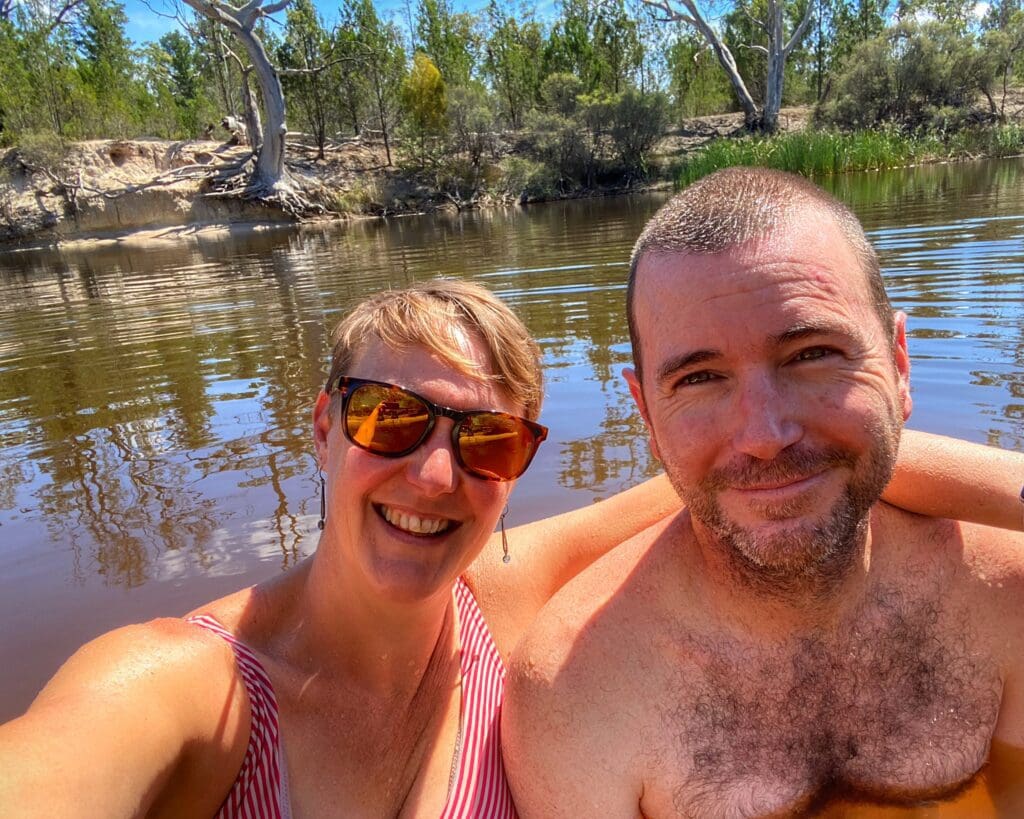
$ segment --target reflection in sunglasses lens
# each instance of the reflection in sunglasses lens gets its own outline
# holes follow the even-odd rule
[[[460,428],[459,441],[461,457],[467,468],[484,477],[507,479],[517,476],[522,469],[531,446],[529,432],[516,417],[500,413],[477,413],[465,419]]]
[[[363,385],[356,389],[350,398],[347,416],[347,425],[350,437],[359,445],[371,451],[387,454],[401,453],[415,446],[422,437],[430,421],[429,409],[419,400],[403,390],[375,385]]]

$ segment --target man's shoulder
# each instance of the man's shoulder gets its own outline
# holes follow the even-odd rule
[[[994,528],[972,523],[919,516],[881,504],[873,513],[872,521],[877,557],[883,574],[903,585],[913,584],[940,594],[945,607],[961,609],[979,637],[989,636],[994,646],[1005,645],[1007,638],[1024,631],[1024,533]]]

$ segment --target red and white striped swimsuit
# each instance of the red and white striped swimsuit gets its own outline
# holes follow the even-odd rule
[[[456,753],[455,774],[441,819],[517,819],[502,763],[500,749],[500,711],[503,694],[505,670],[482,615],[468,587],[460,577],[454,589],[459,621],[460,657],[462,681],[460,740]],[[287,778],[280,742],[277,703],[270,680],[254,653],[209,615],[198,615],[188,620],[220,636],[230,644],[247,691],[252,715],[249,744],[238,776],[215,819],[290,819]]]

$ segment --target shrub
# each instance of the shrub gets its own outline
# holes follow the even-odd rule
[[[648,171],[647,156],[664,132],[668,122],[669,105],[667,96],[660,92],[642,94],[633,89],[629,89],[616,97],[608,107],[609,128],[608,132],[613,148],[618,155],[628,174],[646,177]]]
[[[541,199],[551,197],[556,191],[557,179],[552,169],[540,162],[521,157],[508,157],[500,165],[501,175],[497,185],[501,193],[516,198]]]
[[[991,58],[979,48],[973,35],[962,33],[948,25],[936,22],[904,22],[890,28],[878,37],[859,43],[837,80],[835,100],[818,107],[818,121],[846,128],[867,128],[886,121],[895,121],[910,127],[929,127],[937,112],[947,108],[965,108],[978,92],[989,87],[996,67]],[[941,114],[937,125],[943,125]]]

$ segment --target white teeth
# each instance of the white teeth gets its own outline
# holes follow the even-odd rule
[[[385,506],[380,506],[381,510],[385,519],[392,525],[402,530],[417,534],[435,534],[448,528],[451,522],[445,519],[422,518],[416,514],[412,515],[395,511]]]

